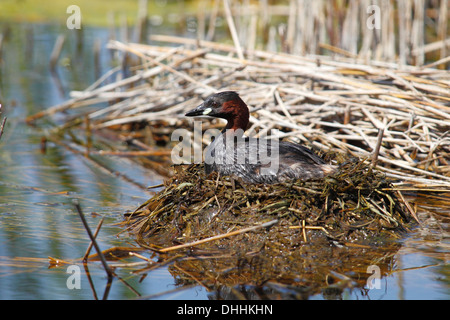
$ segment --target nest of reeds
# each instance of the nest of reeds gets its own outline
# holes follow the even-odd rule
[[[166,187],[128,216],[128,222],[132,224],[131,230],[136,233],[141,244],[154,250],[164,252],[169,247],[180,248],[199,245],[203,248],[214,248],[224,246],[234,248],[241,246],[239,234],[248,232],[247,239],[256,246],[261,246],[267,240],[281,245],[286,250],[290,250],[310,240],[309,233],[320,234],[331,241],[366,243],[380,238],[381,233],[391,237],[406,229],[405,224],[409,219],[409,214],[389,180],[385,175],[373,169],[370,163],[354,158],[350,159],[340,155],[338,160],[340,164],[338,172],[321,180],[309,181],[296,181],[267,185],[248,184],[232,177],[220,176],[216,173],[206,176],[202,165],[178,166],[176,175],[164,183]]]
[[[376,264],[382,275],[388,274],[394,264],[392,260],[400,245],[396,240],[407,229],[410,217],[403,198],[385,175],[373,169],[369,162],[339,154],[324,156],[333,158],[340,166],[336,173],[321,180],[311,181],[295,181],[269,185],[248,184],[229,176],[220,176],[216,173],[206,176],[202,165],[197,164],[177,166],[175,176],[165,182],[165,187],[127,217],[129,229],[136,234],[139,245],[160,253],[165,261],[173,261],[169,268],[179,285],[191,285],[195,279],[208,289],[213,289],[219,298],[247,298],[253,294],[265,298],[287,297],[304,298],[321,290],[330,290],[332,295],[337,286],[337,293],[344,287],[364,286],[370,274],[366,267]]]

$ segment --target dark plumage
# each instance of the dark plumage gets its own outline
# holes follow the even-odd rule
[[[186,114],[186,116],[197,116],[204,115],[226,119],[227,125],[219,136],[205,149],[205,168],[207,173],[216,171],[223,175],[235,175],[250,183],[275,183],[288,180],[297,179],[307,180],[321,178],[334,171],[334,167],[325,163],[322,158],[315,154],[309,149],[299,144],[269,139],[260,139],[244,137],[244,132],[249,124],[249,109],[236,92],[226,91],[209,96],[201,105]]]

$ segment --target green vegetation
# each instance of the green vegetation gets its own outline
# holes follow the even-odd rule
[[[107,26],[110,13],[115,13],[115,20],[120,20],[125,16],[129,23],[133,23],[137,17],[139,2],[138,0],[116,0],[112,1],[108,0],[61,0],[49,2],[44,2],[36,0],[25,0],[21,1],[13,0],[1,0],[0,21],[5,22],[59,23],[64,23],[70,15],[66,9],[71,5],[76,5],[80,7],[82,15],[82,22],[84,25],[103,26]],[[150,16],[155,15],[162,15],[168,12],[180,13],[195,12],[196,2],[162,1],[148,1],[148,12]]]

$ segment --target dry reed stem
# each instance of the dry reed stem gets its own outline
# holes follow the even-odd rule
[[[68,109],[82,108],[103,102],[109,102],[109,106],[84,111],[84,115],[90,118],[92,130],[143,121],[153,124],[163,121],[175,129],[177,125],[191,123],[182,116],[188,110],[195,106],[212,91],[236,90],[249,105],[251,112],[251,126],[248,132],[259,136],[270,133],[274,137],[296,138],[300,141],[309,143],[325,151],[332,150],[352,153],[361,157],[373,157],[373,150],[378,147],[377,168],[385,171],[388,176],[419,183],[450,185],[449,173],[446,169],[450,152],[450,75],[445,71],[429,68],[399,65],[391,63],[322,56],[300,56],[256,50],[246,52],[245,59],[239,57],[237,46],[171,36],[153,35],[151,39],[161,44],[157,46],[111,41],[108,47],[138,56],[143,64],[135,68],[135,73],[127,78],[104,85],[97,83],[84,92],[73,92],[71,100],[40,113],[29,117],[30,121]],[[377,144],[378,129],[384,129],[384,139]],[[113,75],[117,70],[104,74]],[[204,122],[206,128],[212,124]]]
[[[277,223],[279,221],[275,219],[268,222],[262,223],[262,224],[234,231],[210,237],[200,240],[182,244],[166,248],[160,249],[150,248],[153,250],[163,253],[181,249],[185,248],[192,247],[209,242],[237,235],[248,232],[255,231],[262,228],[267,228]]]
[[[4,129],[6,122],[7,118],[5,118],[7,117],[3,118],[0,128],[0,138],[2,137],[4,130]],[[0,106],[1,108],[1,104]]]

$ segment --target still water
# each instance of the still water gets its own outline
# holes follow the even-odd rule
[[[111,55],[104,47],[110,35],[108,30],[99,28],[84,28],[82,49],[75,47],[76,35],[68,34],[56,76],[49,71],[48,62],[54,44],[61,29],[52,25],[20,24],[6,26],[0,24],[1,29],[8,31],[8,39],[4,41],[0,71],[0,100],[3,105],[3,115],[8,117],[5,131],[0,141],[0,299],[93,299],[102,297],[107,286],[107,278],[100,264],[88,264],[93,283],[89,283],[85,270],[81,268],[80,288],[71,289],[67,265],[50,268],[48,257],[66,260],[78,259],[83,256],[90,242],[73,204],[74,199],[78,199],[92,229],[104,218],[104,222],[97,239],[102,250],[117,246],[134,246],[134,241],[125,234],[118,234],[123,230],[114,224],[122,221],[123,213],[133,210],[152,195],[144,187],[162,183],[162,178],[128,159],[116,158],[102,159],[109,168],[126,175],[127,180],[105,171],[81,155],[49,142],[44,153],[41,149],[41,138],[52,123],[44,124],[38,128],[26,125],[24,117],[67,100],[71,90],[82,90],[97,79],[92,49],[96,41],[101,42],[100,71],[104,73],[111,68]],[[340,298],[349,299],[450,299],[450,283],[448,223],[439,222],[443,233],[431,235],[418,231],[402,240],[402,247],[396,254],[394,272],[379,281],[379,288],[371,289],[363,295],[357,290],[346,290]],[[125,281],[113,280],[108,299],[129,299],[137,297],[136,291],[143,297],[158,299],[210,299],[216,295],[200,286],[191,286],[179,291],[175,280],[165,266],[150,272],[142,279],[123,268],[117,274]],[[430,204],[430,211],[436,210],[448,217],[449,209],[435,208]],[[324,295],[318,294],[311,299],[325,299]],[[74,58],[77,49],[82,58]]]

